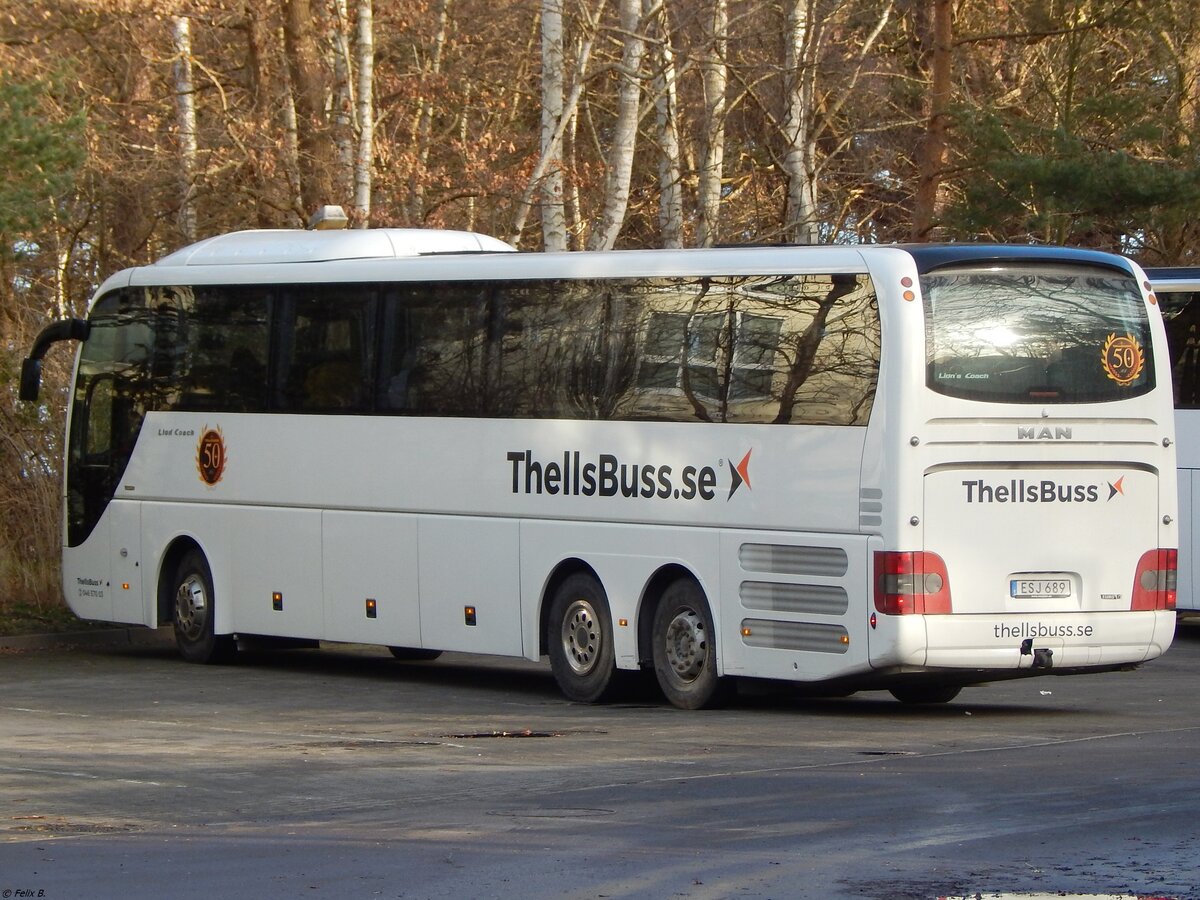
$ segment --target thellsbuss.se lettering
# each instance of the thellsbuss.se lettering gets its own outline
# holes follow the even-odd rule
[[[716,496],[717,472],[712,466],[684,466],[677,473],[671,465],[621,462],[616,455],[601,453],[592,458],[586,457],[579,451],[564,451],[561,460],[535,460],[531,450],[507,452],[506,458],[511,465],[511,489],[514,494],[656,499],[711,500]]]
[[[1093,503],[1099,501],[1100,489],[1098,485],[1072,484],[1062,484],[1049,480],[1028,482],[1024,479],[1014,479],[1007,483],[989,484],[980,478],[961,482],[966,489],[966,503]]]
[[[1003,623],[994,625],[994,636],[999,639],[1058,638],[1081,637],[1087,638],[1093,636],[1095,630],[1091,624],[1047,624],[1040,622],[1023,622]]]

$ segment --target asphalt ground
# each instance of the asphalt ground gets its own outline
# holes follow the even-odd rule
[[[1200,628],[1188,624],[1166,656],[1134,672],[1008,682],[968,689],[948,706],[907,708],[882,693],[823,699],[752,683],[725,709],[693,713],[674,709],[649,689],[620,704],[587,707],[561,698],[545,664],[448,654],[433,663],[398,664],[382,648],[334,645],[318,650],[258,653],[234,665],[204,668],[179,661],[166,634],[133,629],[0,641],[0,898],[382,897],[909,898],[1083,895],[1200,898]]]

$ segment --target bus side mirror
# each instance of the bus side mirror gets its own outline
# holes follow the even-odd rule
[[[85,341],[91,329],[89,323],[84,319],[72,318],[56,321],[45,327],[36,339],[28,357],[22,363],[19,397],[22,402],[35,402],[39,397],[42,371],[42,360],[50,345],[58,341],[71,340]]]
[[[19,394],[19,399],[24,402],[36,402],[39,396],[42,371],[42,363],[41,359],[26,358],[22,363]]]

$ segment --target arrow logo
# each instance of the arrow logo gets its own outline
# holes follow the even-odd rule
[[[748,490],[752,489],[748,469],[752,448],[751,448],[737,465],[731,468],[731,485],[727,499],[731,499],[744,482]]]

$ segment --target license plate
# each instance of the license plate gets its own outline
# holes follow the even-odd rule
[[[1071,579],[1064,577],[1052,578],[1023,578],[1010,580],[1010,596],[1014,598],[1044,599],[1065,598],[1071,596]]]

